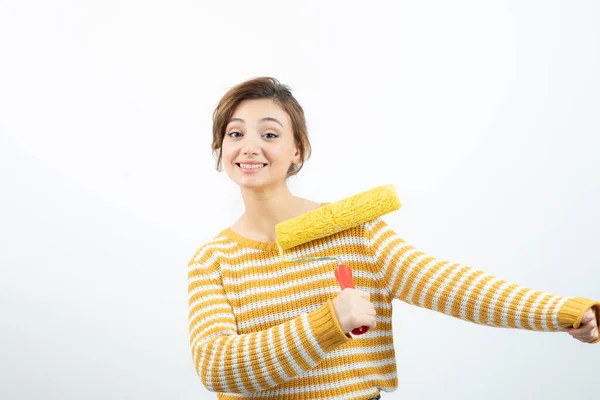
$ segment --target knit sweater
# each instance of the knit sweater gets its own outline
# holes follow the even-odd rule
[[[380,217],[345,231],[295,247],[286,252],[286,257],[294,258],[336,255],[352,268],[355,288],[368,292],[377,312],[375,328],[360,336],[345,335],[337,321],[332,301],[341,291],[334,275],[335,261],[282,262],[275,243],[255,241],[242,237],[229,227],[199,248],[188,264],[189,328],[192,357],[197,373],[208,390],[218,392],[218,399],[258,399],[366,399],[397,389],[397,375],[392,330],[392,300],[396,299],[470,322],[490,326],[552,332],[568,326],[578,326],[585,310],[600,303],[584,298],[564,297],[519,286],[468,266],[437,259],[416,249],[396,234]]]

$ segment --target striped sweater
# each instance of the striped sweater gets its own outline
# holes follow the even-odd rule
[[[474,323],[496,327],[551,331],[578,324],[587,308],[600,303],[587,299],[558,296],[513,284],[471,267],[436,259],[416,249],[400,238],[382,219],[378,218],[348,230],[298,246],[286,252],[287,257],[309,257],[337,255],[352,268],[356,288],[369,292],[376,311],[376,327],[363,335],[354,337],[344,334],[336,318],[332,302],[340,290],[334,275],[335,261],[282,262],[275,243],[254,241],[243,237],[228,228],[199,248],[189,263],[188,274],[190,345],[196,370],[206,388],[217,393],[219,399],[251,398],[256,399],[366,399],[397,389],[397,377],[392,330],[392,300],[397,299]]]

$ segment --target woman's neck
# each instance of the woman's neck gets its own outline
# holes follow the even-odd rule
[[[233,226],[239,233],[245,236],[259,241],[276,242],[275,225],[288,219],[295,217],[318,207],[320,204],[295,196],[290,192],[288,187],[285,185],[281,187],[273,190],[260,192],[242,187],[241,192],[245,207],[245,212]]]

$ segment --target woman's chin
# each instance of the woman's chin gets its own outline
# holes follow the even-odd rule
[[[275,179],[267,179],[255,177],[243,177],[235,180],[236,183],[243,189],[248,189],[257,190],[264,189],[275,186],[278,180]],[[283,183],[283,178],[282,181]]]

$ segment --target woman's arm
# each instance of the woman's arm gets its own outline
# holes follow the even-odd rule
[[[437,259],[427,255],[405,242],[382,219],[378,218],[366,224],[368,242],[376,275],[389,299],[397,298],[408,303],[436,311],[471,322],[490,326],[545,331],[563,331],[565,327],[579,327],[584,314],[592,306],[598,315],[600,302],[581,297],[567,297],[546,293],[517,285],[495,277],[483,271],[459,264]],[[600,338],[592,342],[597,344]]]
[[[197,373],[208,390],[216,392],[239,393],[250,393],[272,388],[314,367],[331,351],[351,339],[343,333],[337,321],[331,300],[311,312],[301,314],[295,318],[281,324],[249,334],[238,334],[234,314],[221,283],[218,249],[210,248],[210,243],[200,250],[188,266],[189,319],[189,331],[192,356]]]

